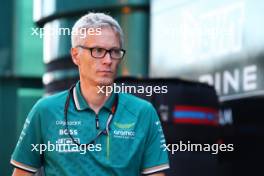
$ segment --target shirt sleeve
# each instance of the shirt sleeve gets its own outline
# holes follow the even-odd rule
[[[152,105],[149,106],[151,107],[147,109],[146,116],[144,117],[148,117],[150,118],[147,129],[148,133],[145,146],[143,157],[143,165],[142,174],[150,174],[164,170],[169,168],[169,164],[168,155],[167,151],[165,150],[165,146],[164,146],[166,143],[161,124],[158,115],[156,111]]]
[[[38,152],[39,146],[42,142],[40,123],[40,118],[39,111],[37,105],[35,105],[30,112],[25,122],[21,133],[14,151],[11,157],[11,161],[10,162],[14,167],[19,168],[26,171],[34,173],[38,171],[36,170],[41,167],[41,157],[42,157],[39,151]]]

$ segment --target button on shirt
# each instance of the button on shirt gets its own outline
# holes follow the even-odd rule
[[[167,152],[164,147],[165,141],[161,125],[157,113],[151,104],[146,101],[129,94],[118,93],[118,94],[112,93],[98,114],[99,122],[99,129],[96,128],[96,114],[89,106],[82,95],[79,81],[73,90],[68,110],[68,124],[69,130],[66,130],[64,112],[64,105],[69,91],[66,91],[47,97],[40,99],[33,107],[26,120],[16,147],[11,159],[11,164],[17,167],[30,172],[35,172],[43,165],[46,176],[53,175],[58,175],[71,176],[75,175],[98,176],[134,176],[144,174],[149,174],[169,168]],[[118,95],[118,105],[114,116],[110,125],[110,135],[101,135],[94,143],[84,150],[73,144],[69,134],[82,145],[94,139],[98,132],[106,127],[107,120],[111,112],[111,109]]]

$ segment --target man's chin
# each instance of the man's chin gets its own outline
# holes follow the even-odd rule
[[[102,78],[104,79],[97,80],[98,87],[99,86],[109,86],[113,84],[114,80],[112,79],[106,78]]]

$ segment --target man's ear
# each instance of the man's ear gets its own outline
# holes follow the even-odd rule
[[[79,52],[78,48],[71,48],[71,56],[74,64],[78,66],[79,64],[79,59],[80,61],[79,56]]]

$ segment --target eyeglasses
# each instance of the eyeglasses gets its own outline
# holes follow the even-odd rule
[[[124,56],[126,51],[123,49],[114,48],[112,49],[106,50],[108,49],[97,47],[88,47],[80,45],[76,46],[77,47],[81,47],[79,48],[85,49],[90,51],[92,57],[99,59],[104,58],[107,52],[108,54],[109,52],[111,59],[116,59],[121,60]]]

